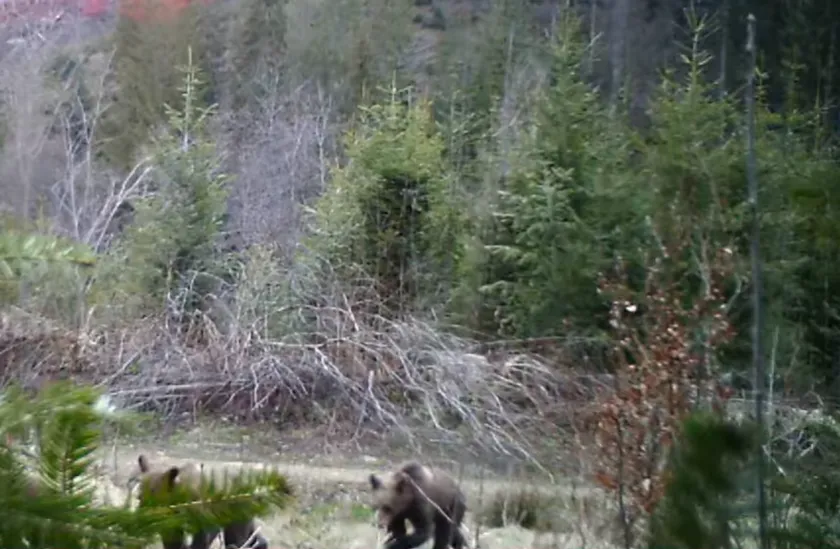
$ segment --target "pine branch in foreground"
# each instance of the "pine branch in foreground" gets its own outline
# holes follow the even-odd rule
[[[221,481],[202,484],[197,494],[175,493],[165,500],[150,500],[136,510],[129,509],[128,501],[122,506],[97,505],[94,499],[94,458],[102,439],[102,426],[114,419],[99,405],[101,398],[94,389],[63,382],[50,385],[33,397],[17,389],[7,390],[0,400],[0,480],[0,547],[16,547],[76,549],[126,547],[141,547],[154,543],[160,531],[180,529],[186,531],[266,515],[288,504],[292,496],[292,490],[285,476],[273,471],[251,471],[223,477]],[[34,432],[39,452],[27,463],[24,454],[15,449],[11,441],[25,437]]]

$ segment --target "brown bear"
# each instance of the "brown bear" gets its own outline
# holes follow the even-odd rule
[[[383,480],[373,473],[369,478],[372,491],[373,506],[377,516],[377,526],[386,529],[391,535],[386,544],[386,549],[412,549],[424,543],[434,533],[433,549],[446,549],[450,546],[459,549],[466,547],[466,541],[460,529],[466,510],[466,498],[454,479],[443,471],[431,469],[413,461],[405,464]],[[405,520],[410,522],[414,530],[410,536],[406,534]]]
[[[139,455],[138,460],[138,471],[129,482],[140,484],[140,506],[152,495],[160,496],[170,492],[177,487],[185,487],[189,494],[198,497],[198,490],[204,475],[202,470],[194,464],[188,463],[180,466],[160,467],[153,467],[145,455]],[[223,531],[225,547],[249,547],[255,549],[268,549],[268,540],[257,531],[255,522],[253,518],[246,521],[230,523],[219,528],[195,532],[192,537],[191,549],[208,549],[221,530]],[[164,549],[186,549],[183,531],[161,532]]]

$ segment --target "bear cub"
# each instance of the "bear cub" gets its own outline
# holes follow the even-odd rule
[[[186,489],[186,493],[196,498],[200,497],[200,487],[204,477],[203,470],[191,462],[180,466],[160,467],[153,467],[145,455],[139,455],[138,460],[138,469],[129,482],[140,484],[140,506],[153,495],[159,496],[171,493],[177,489]],[[268,549],[268,540],[257,531],[255,522],[253,518],[246,521],[230,523],[214,529],[203,530],[193,533],[190,549],[208,549],[221,530],[223,534],[225,547],[241,547],[250,539],[247,547],[254,549]],[[184,532],[161,532],[164,549],[186,549]]]
[[[372,506],[376,512],[377,526],[385,529],[391,534],[384,549],[415,549],[434,535],[433,549],[464,549],[467,544],[460,528],[466,509],[466,498],[454,479],[445,472],[424,466],[414,460],[405,464],[383,479],[372,473],[369,480],[372,491]],[[407,534],[405,521],[410,522],[414,530],[412,534]]]

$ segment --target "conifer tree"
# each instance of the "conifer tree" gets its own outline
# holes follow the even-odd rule
[[[286,0],[247,0],[242,6],[243,15],[235,29],[233,42],[231,46],[228,87],[234,110],[243,107],[255,98],[261,98],[277,92],[275,88],[282,84],[286,50],[286,23],[285,8]]]
[[[203,84],[200,71],[189,54],[187,64],[180,69],[184,76],[180,87],[181,97],[178,108],[166,105],[170,120],[166,132],[155,141],[154,169],[153,176],[157,185],[157,194],[135,204],[136,211],[134,221],[113,253],[120,265],[115,275],[123,280],[129,296],[139,299],[136,306],[145,307],[159,305],[168,292],[180,289],[187,292],[181,296],[186,313],[200,306],[203,297],[214,288],[217,261],[214,257],[217,240],[225,219],[227,191],[227,177],[220,169],[220,163],[213,140],[207,133],[207,124],[216,106],[204,107],[200,100]]]
[[[71,548],[141,547],[154,542],[161,529],[182,528],[193,531],[198,527],[265,515],[286,504],[291,496],[291,489],[284,477],[274,472],[241,473],[225,488],[209,485],[200,500],[182,502],[177,508],[164,499],[132,511],[127,500],[123,505],[101,504],[95,500],[94,472],[95,456],[102,438],[102,426],[115,422],[123,423],[130,419],[114,409],[95,390],[63,382],[48,386],[33,396],[15,388],[7,389],[0,400],[0,487],[0,547]],[[38,452],[28,460],[23,452],[17,451],[12,441],[24,439],[33,432]]]
[[[580,75],[580,63],[585,50],[577,20],[567,16],[553,44],[552,85],[538,97],[538,108],[529,134],[518,144],[521,151],[507,177],[501,178],[497,187],[491,187],[490,213],[478,212],[478,241],[467,250],[461,272],[457,303],[460,315],[469,314],[483,331],[526,337],[545,337],[575,329],[591,332],[603,327],[596,320],[605,318],[606,309],[596,289],[597,274],[609,263],[616,233],[637,228],[632,205],[642,193],[628,191],[614,175],[627,159],[627,146],[619,128],[611,122],[595,91]]]
[[[178,84],[182,77],[181,67],[187,63],[187,50],[191,50],[191,63],[200,66],[205,65],[206,51],[200,5],[191,5],[177,13],[169,13],[165,0],[123,0],[124,5],[119,17],[114,38],[116,45],[115,57],[116,103],[109,111],[103,123],[103,147],[107,157],[121,168],[130,169],[136,160],[138,147],[147,143],[153,131],[166,122],[165,105],[179,104]]]
[[[407,107],[393,91],[387,102],[360,109],[362,119],[355,130],[346,134],[347,154],[352,161],[337,170],[329,188],[316,205],[316,228],[311,243],[320,258],[330,261],[331,268],[347,282],[359,276],[371,276],[385,303],[385,314],[402,313],[433,291],[439,291],[450,278],[459,251],[453,247],[459,227],[458,203],[452,191],[443,156],[443,142],[436,129],[428,101]]]
[[[732,546],[731,537],[735,521],[748,515],[752,507],[746,503],[738,505],[738,498],[744,496],[746,464],[754,453],[758,439],[750,427],[735,424],[715,414],[698,412],[683,421],[681,434],[671,453],[668,470],[669,480],[664,497],[658,504],[650,524],[648,549],[726,549]]]

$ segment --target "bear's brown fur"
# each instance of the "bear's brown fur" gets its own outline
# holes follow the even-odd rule
[[[374,474],[369,477],[372,492],[373,506],[376,511],[378,527],[387,529],[391,536],[386,545],[386,549],[412,549],[427,541],[433,532],[434,538],[433,549],[446,549],[450,546],[459,549],[466,547],[466,541],[460,529],[466,509],[466,498],[454,479],[444,471],[434,470],[413,461],[405,464],[383,479]],[[406,519],[412,524],[414,532],[407,536],[405,524]]]
[[[180,466],[160,467],[153,467],[145,455],[139,455],[138,460],[138,470],[132,477],[132,481],[140,485],[140,505],[152,496],[160,497],[172,492],[176,488],[186,488],[188,494],[198,497],[200,485],[204,476],[203,470],[191,462]],[[254,535],[247,547],[255,549],[268,549],[268,543],[265,537],[256,531],[256,525],[253,518],[246,521],[230,523],[214,529],[195,532],[190,545],[191,549],[208,549],[221,530],[224,536],[225,547],[242,547]],[[161,532],[164,549],[186,549],[183,531]]]

